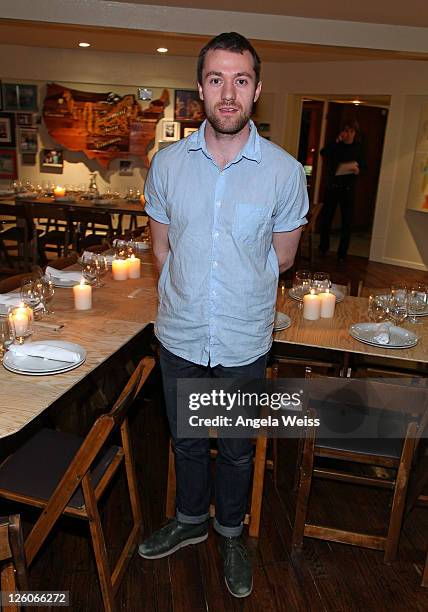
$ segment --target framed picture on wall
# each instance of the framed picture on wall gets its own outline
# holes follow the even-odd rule
[[[43,149],[41,153],[41,164],[42,170],[46,171],[52,168],[61,169],[63,168],[63,154],[62,150],[58,149]]]
[[[178,121],[174,121],[166,119],[163,119],[161,125],[161,140],[165,141],[169,140],[171,141],[175,141],[179,140],[180,136],[180,124]]]
[[[200,100],[198,91],[192,90],[175,90],[175,96],[174,117],[176,121],[203,121],[205,117],[203,102]]]
[[[133,171],[134,167],[133,162],[134,161],[126,159],[123,159],[119,160],[119,175],[122,176],[133,176]]]
[[[31,113],[16,113],[16,122],[18,126],[27,126],[29,127],[33,125],[33,114]]]
[[[17,178],[17,162],[16,151],[13,149],[0,149],[0,179],[7,179],[11,180]]]
[[[20,128],[18,133],[18,137],[19,149],[21,153],[37,153],[38,147],[38,132],[37,128]]]
[[[184,138],[188,136],[192,133],[198,130],[201,124],[201,122],[184,122],[182,123],[181,124],[181,138]]]
[[[18,111],[37,111],[38,98],[38,89],[37,85],[25,84],[16,84],[4,83],[2,87],[3,93],[3,102],[5,110]]]
[[[0,146],[15,146],[15,121],[13,113],[0,113]]]

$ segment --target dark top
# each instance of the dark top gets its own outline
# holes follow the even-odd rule
[[[341,163],[355,161],[359,164],[360,174],[364,172],[367,168],[364,149],[361,143],[355,141],[351,144],[346,144],[343,142],[331,142],[322,149],[320,153],[327,161],[328,183],[337,182],[349,184],[355,184],[358,175],[352,174],[335,176],[336,170]]]

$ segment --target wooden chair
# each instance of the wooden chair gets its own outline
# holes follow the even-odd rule
[[[253,476],[251,494],[250,511],[244,516],[244,524],[249,525],[249,536],[254,537],[259,537],[261,511],[266,463],[267,437],[260,434],[254,442],[255,443]],[[170,439],[169,450],[168,471],[167,484],[166,507],[166,518],[174,518],[176,514],[176,488],[175,465],[173,446]],[[212,503],[210,506],[210,513],[211,517],[215,517],[215,507]],[[211,449],[210,453],[213,460],[217,455],[217,449]],[[210,432],[210,437],[215,438],[216,435],[214,430]],[[267,378],[271,378],[271,373],[269,369],[267,371]]]
[[[74,252],[70,252],[69,255],[48,261],[48,265],[59,270],[63,270],[63,269],[75,264],[79,258],[78,254]]]
[[[26,270],[30,268],[31,250],[31,242],[33,238],[33,232],[31,220],[28,216],[27,211],[25,206],[21,204],[15,204],[0,203],[0,258],[3,258],[6,264],[9,269],[16,269],[13,262],[17,262],[19,268]]]
[[[72,223],[74,228],[73,249],[79,253],[94,245],[104,244],[112,241],[116,233],[113,227],[111,214],[108,212],[76,209],[69,211],[69,218]]]
[[[0,281],[0,294],[7,293],[16,289],[20,288],[21,284],[23,281],[31,278],[31,272],[27,272],[25,273],[17,274],[9,277]]]
[[[428,550],[426,556],[424,569],[422,579],[421,586],[426,587],[428,587]]]
[[[296,257],[296,267],[301,264],[302,260],[306,260],[311,263],[312,261],[313,243],[312,238],[320,212],[322,208],[322,203],[313,203],[307,215],[308,223],[304,226],[303,226],[301,239],[299,245]]]
[[[0,564],[1,590],[14,593],[28,590],[27,566],[26,566],[23,537],[19,514],[4,517],[0,517]],[[7,605],[7,610],[19,610],[20,608],[18,604]]]
[[[312,397],[317,398],[317,410],[313,408],[313,400],[309,402],[310,415],[322,419],[320,428],[311,427],[307,429],[299,471],[300,475],[292,540],[293,547],[301,547],[305,536],[384,551],[384,562],[391,562],[396,557],[410,472],[414,455],[428,416],[427,389],[370,381],[358,381],[347,379],[335,379],[336,390],[332,392],[331,385],[325,386],[325,380],[310,391]],[[387,535],[374,535],[308,523],[307,516],[313,476],[358,485],[387,488],[393,491],[393,497]],[[330,458],[341,465],[376,466],[394,471],[396,475],[387,478],[357,473],[335,467],[316,466],[315,458]],[[367,437],[349,438],[340,437],[332,438],[323,428],[323,423],[334,423],[335,432],[344,426],[345,432],[350,422],[360,420],[363,415],[362,426],[368,424]],[[371,437],[376,420],[386,428],[396,426],[396,431],[389,430],[388,436]],[[400,414],[406,417],[398,424],[398,420],[381,421],[388,415],[395,418]],[[353,386],[339,389],[337,383]],[[402,433],[402,438],[393,437]]]
[[[110,245],[108,243],[104,243],[99,245],[94,245],[86,247],[85,250],[86,251],[98,254],[101,254],[105,252],[110,249]]]
[[[29,217],[33,221],[34,235],[34,242],[37,253],[36,254],[42,263],[45,263],[47,259],[46,253],[53,252],[59,257],[66,254],[72,241],[72,225],[69,218],[67,209],[57,204],[46,204],[34,203],[27,206],[27,213]],[[37,225],[43,220],[45,220],[43,232],[37,231]]]
[[[88,521],[105,610],[114,610],[114,598],[127,565],[140,537],[141,515],[127,416],[129,408],[154,367],[154,359],[146,356],[140,362],[110,412],[99,416],[85,438],[55,430],[41,429],[4,462],[0,468],[0,497],[41,508],[42,512],[25,541],[25,552],[27,564],[31,563],[61,514]],[[98,502],[121,464],[124,464],[133,518],[133,526],[113,571],[109,565],[105,541],[99,515]],[[113,445],[109,442],[112,432],[120,428],[121,446]]]

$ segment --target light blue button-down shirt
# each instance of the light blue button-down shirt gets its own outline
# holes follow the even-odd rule
[[[161,343],[172,353],[194,363],[214,366],[220,364],[227,367],[249,364],[267,352],[271,346],[279,268],[276,254],[272,244],[272,233],[291,231],[306,223],[308,205],[306,181],[302,166],[281,148],[260,137],[252,121],[248,140],[235,159],[220,169],[208,151],[204,137],[205,121],[198,131],[158,152],[153,159],[145,185],[146,213],[156,221],[169,225],[168,234],[170,249],[158,282],[159,304],[155,332]]]

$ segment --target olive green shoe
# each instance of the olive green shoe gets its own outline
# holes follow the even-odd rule
[[[240,537],[230,537],[220,536],[220,542],[219,549],[224,562],[224,574],[226,585],[229,591],[234,597],[241,598],[249,596],[252,591],[253,586],[252,569],[251,562],[248,555],[248,551],[242,543]]]
[[[192,524],[180,523],[177,519],[173,519],[163,527],[151,535],[139,546],[138,551],[139,555],[147,559],[157,559],[169,556],[181,548],[192,544],[196,544],[205,541],[208,537],[208,529],[209,521],[199,524]]]

